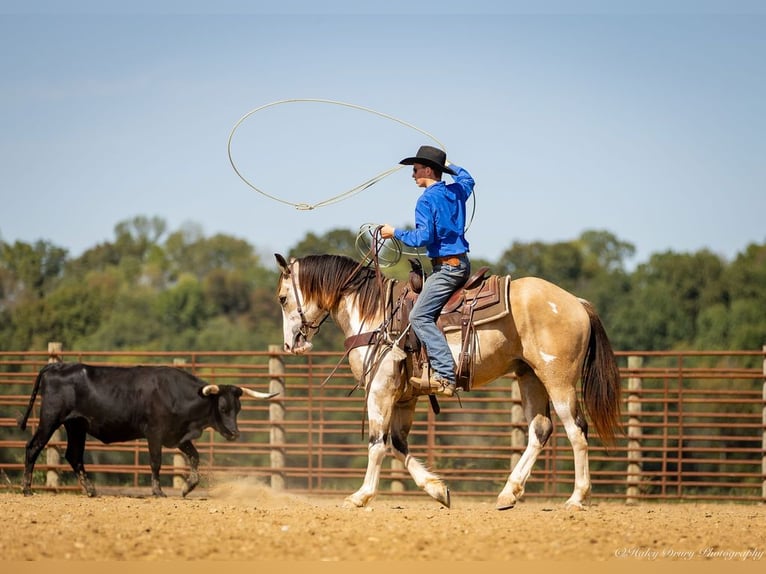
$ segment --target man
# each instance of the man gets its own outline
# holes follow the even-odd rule
[[[466,201],[473,191],[475,182],[466,170],[447,161],[445,152],[432,146],[421,146],[415,156],[403,159],[398,163],[413,166],[413,178],[418,187],[424,190],[418,199],[415,210],[415,230],[396,229],[388,224],[382,226],[381,235],[384,239],[393,237],[412,247],[425,247],[433,267],[433,272],[427,279],[410,315],[410,322],[415,333],[425,347],[432,370],[430,377],[424,373],[422,378],[413,377],[410,381],[422,387],[430,387],[434,393],[452,397],[456,391],[455,363],[445,337],[436,322],[443,306],[454,292],[464,284],[470,274],[469,245],[464,235],[466,219]],[[453,178],[455,183],[447,184],[442,181],[442,173],[449,173]]]

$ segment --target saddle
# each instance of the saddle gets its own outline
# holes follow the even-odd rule
[[[437,325],[445,334],[459,329],[461,333],[461,349],[458,357],[456,376],[458,386],[469,392],[473,378],[473,357],[475,349],[476,337],[475,327],[502,318],[510,312],[509,294],[510,276],[489,275],[489,267],[482,267],[471,275],[462,288],[458,289],[445,304],[437,321]],[[409,324],[410,312],[422,288],[424,273],[418,260],[410,259],[411,271],[407,282],[393,287],[391,300],[398,302],[393,306],[392,329],[394,336],[403,333]],[[421,344],[410,328],[398,346],[409,355],[419,355],[419,360],[412,363],[412,370],[415,375],[419,374],[428,361]]]

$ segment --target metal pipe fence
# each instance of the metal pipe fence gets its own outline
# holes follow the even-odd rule
[[[343,357],[340,353],[312,353],[300,358],[283,354],[276,345],[265,351],[163,353],[63,351],[53,345],[48,353],[0,352],[0,489],[20,490],[25,445],[36,428],[41,400],[39,396],[26,431],[19,431],[16,420],[26,408],[37,371],[52,359],[109,365],[162,364],[179,366],[212,383],[235,384],[282,393],[270,402],[243,399],[239,441],[229,443],[209,428],[197,441],[203,489],[218,480],[247,477],[293,493],[346,495],[360,487],[366,467],[367,447],[363,389],[356,389],[349,367],[344,361],[326,381]],[[589,437],[592,498],[638,502],[644,500],[717,500],[766,503],[766,347],[760,351],[617,352],[623,384],[623,434],[608,452],[596,436]],[[443,477],[456,495],[495,498],[526,444],[527,426],[516,381],[509,375],[480,390],[462,394],[461,401],[440,399],[441,414],[434,414],[427,400],[420,400],[410,438],[411,453]],[[143,488],[150,492],[148,453],[145,440],[110,445],[88,438],[85,463],[98,489]],[[554,413],[554,432],[534,468],[527,484],[526,497],[565,498],[571,493],[574,477],[572,449]],[[50,443],[52,457],[41,456],[36,465],[33,490],[79,490],[79,485],[62,454],[66,444],[64,431]],[[400,464],[391,457],[381,475],[381,493],[422,494]],[[163,455],[162,484],[179,488],[176,478],[189,470],[179,452],[167,448]]]

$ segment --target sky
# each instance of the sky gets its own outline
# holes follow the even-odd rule
[[[477,181],[468,236],[473,256],[495,261],[514,243],[571,241],[587,230],[608,231],[637,249],[631,267],[661,252],[692,253],[705,248],[730,260],[752,243],[766,242],[766,2],[726,0],[616,2],[603,0],[514,2],[324,2],[164,1],[34,3],[3,0],[0,11],[0,241],[48,241],[74,255],[114,238],[115,224],[140,216],[164,218],[170,231],[196,226],[206,237],[221,233],[244,239],[263,254],[286,253],[309,233],[320,235],[334,229],[356,230],[369,222],[411,226],[420,189],[411,181],[411,168],[401,168],[342,201],[306,210],[294,205],[315,205],[347,192],[392,169],[424,144],[443,146],[451,162],[466,168]]]

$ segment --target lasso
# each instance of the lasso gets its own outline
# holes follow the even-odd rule
[[[397,165],[383,172],[345,192],[313,204],[305,203],[294,203],[272,195],[260,189],[246,178],[238,169],[232,157],[232,142],[235,132],[244,121],[254,114],[267,108],[288,103],[305,102],[322,103],[343,106],[367,112],[396,122],[419,132],[436,142],[441,149],[446,150],[443,144],[435,137],[429,133],[414,126],[400,119],[359,105],[325,99],[300,98],[281,100],[269,103],[252,110],[240,118],[232,129],[228,141],[228,154],[231,165],[238,176],[250,187],[257,192],[275,201],[289,205],[301,210],[311,210],[328,205],[339,202],[363,191],[402,168],[402,165]]]
[[[236,122],[231,131],[228,140],[228,157],[234,171],[250,188],[270,199],[294,207],[299,210],[312,210],[342,201],[367,189],[405,166],[399,164],[380,173],[368,180],[344,192],[313,204],[291,202],[268,193],[256,186],[245,177],[237,167],[232,156],[232,142],[236,131],[245,120],[259,111],[282,104],[302,102],[321,103],[342,106],[364,111],[395,122],[410,128],[426,136],[432,140],[446,153],[446,147],[433,135],[407,122],[387,114],[359,105],[327,99],[303,98],[295,98],[276,101],[266,104],[252,110],[244,115]],[[360,253],[364,254],[368,249],[367,243],[375,243],[375,250],[378,255],[381,266],[386,267],[397,264],[403,252],[409,252],[398,240],[392,238],[387,240],[374,239],[373,234],[376,224],[367,223],[361,226],[356,241],[356,246]],[[474,191],[472,195],[473,199],[472,213],[465,228],[466,232],[472,223],[476,205]],[[415,249],[411,254],[419,256],[419,250]]]

